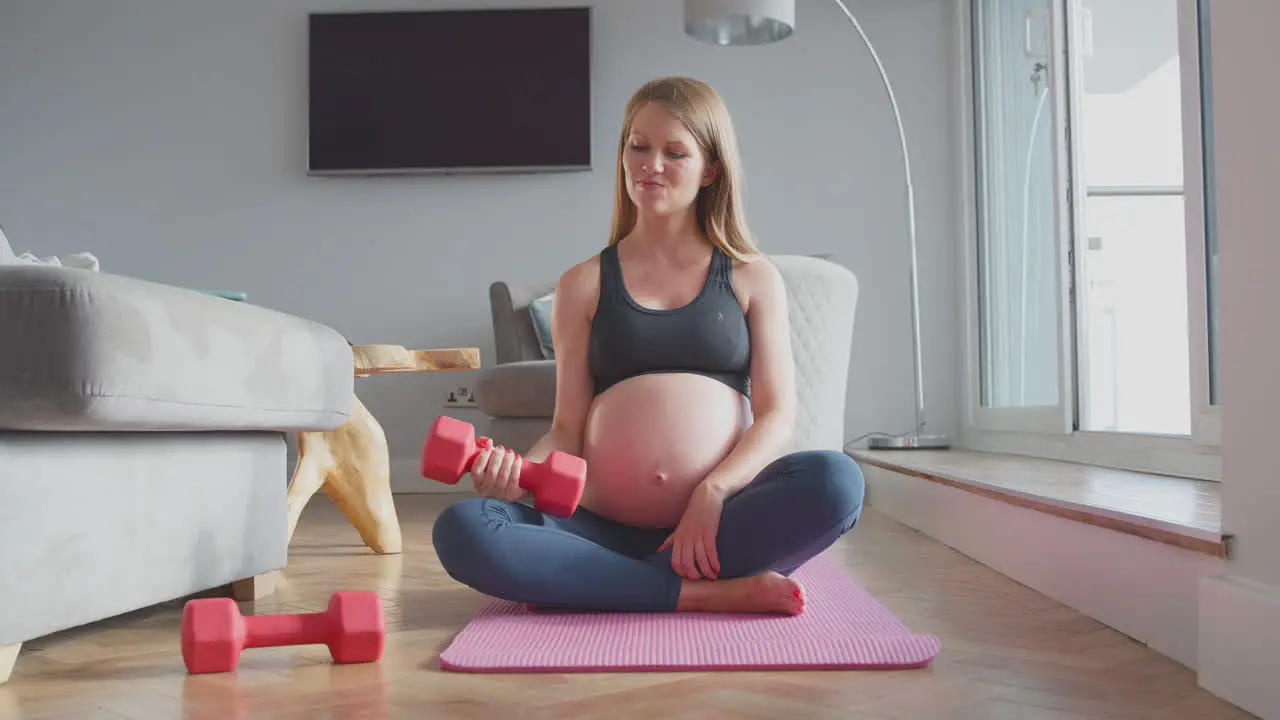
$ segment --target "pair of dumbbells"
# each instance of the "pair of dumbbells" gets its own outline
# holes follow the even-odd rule
[[[369,591],[335,592],[325,612],[252,616],[243,616],[235,602],[229,598],[206,598],[191,600],[184,606],[180,629],[182,655],[188,671],[193,674],[228,672],[234,670],[244,649],[252,648],[318,644],[327,645],[334,660],[340,664],[377,662],[383,654],[386,634],[385,620],[380,595]]]
[[[523,461],[518,485],[533,494],[535,510],[557,517],[569,517],[575,512],[582,496],[586,478],[586,463],[582,458],[557,450],[551,452],[543,463]],[[476,438],[474,427],[469,423],[446,416],[439,416],[433,425],[424,444],[421,460],[421,475],[425,478],[452,485],[458,483],[464,474],[469,473],[480,452],[493,446],[488,438]]]

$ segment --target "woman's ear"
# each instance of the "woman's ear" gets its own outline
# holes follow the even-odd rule
[[[705,164],[702,175],[702,186],[706,187],[712,184],[718,178],[720,170],[720,164],[716,161],[712,161]]]

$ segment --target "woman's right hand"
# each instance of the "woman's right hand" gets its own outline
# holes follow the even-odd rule
[[[473,484],[477,493],[485,497],[514,502],[518,501],[528,492],[519,486],[519,482],[522,460],[514,451],[486,443],[477,456],[472,466],[471,473]]]

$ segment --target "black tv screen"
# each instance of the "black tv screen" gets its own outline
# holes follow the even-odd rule
[[[320,13],[309,15],[308,168],[312,174],[352,174],[434,172],[497,172],[589,169],[591,165],[590,8],[560,8]]]

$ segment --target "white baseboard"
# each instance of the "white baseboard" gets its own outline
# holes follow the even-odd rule
[[[396,458],[390,458],[392,493],[399,494],[436,493],[459,494],[465,494],[474,492],[469,476],[465,477],[456,485],[449,485],[422,478],[420,472],[420,458]]]
[[[1198,635],[1200,583],[1202,579],[1224,572],[1225,560],[1124,533],[1054,516],[927,480],[864,464],[868,505],[1015,580],[1145,644],[1160,653],[1194,670],[1198,661]]]
[[[1261,718],[1275,720],[1280,719],[1280,684],[1277,679],[1280,662],[1280,588],[1264,586],[1227,575],[1203,579],[1200,586],[1198,683],[1206,690]]]

